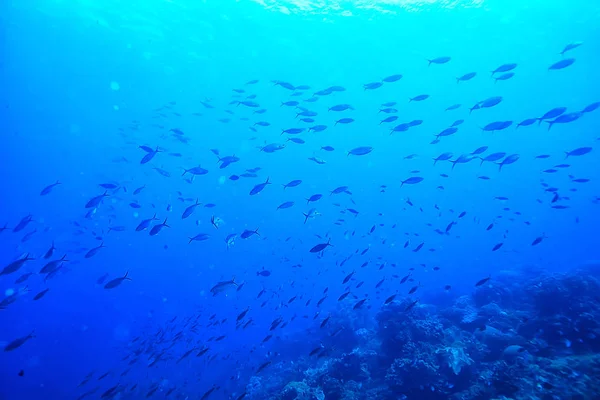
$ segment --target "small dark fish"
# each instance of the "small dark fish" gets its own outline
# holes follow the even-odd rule
[[[316,245],[309,250],[309,252],[314,253],[318,253],[322,251],[327,247],[332,246],[330,243],[330,238],[327,243],[323,243],[319,244]]]
[[[154,236],[156,235],[161,231],[163,227],[169,227],[171,226],[167,225],[167,219],[166,217],[163,223],[154,225],[151,229],[149,233],[150,236]]]
[[[553,64],[548,67],[548,70],[560,70],[570,66],[576,61],[575,58],[568,58],[559,61]]]
[[[409,99],[409,102],[413,102],[413,101],[417,102],[425,100],[429,98],[430,96],[426,94],[420,94],[422,95],[418,95]]]
[[[393,122],[397,120],[398,118],[398,116],[391,116],[386,118],[381,121],[380,120],[380,124],[385,123]]]
[[[270,184],[269,179],[268,177],[267,180],[265,182],[255,185],[250,192],[249,195],[255,195],[260,193],[266,186]]]
[[[300,180],[292,180],[287,184],[283,185],[285,189],[289,187],[295,187],[301,184],[303,182]]]
[[[594,111],[599,108],[600,108],[600,102],[595,102],[591,104],[590,104],[584,108],[581,112],[584,113],[588,113]]]
[[[352,155],[359,156],[366,155],[372,152],[373,148],[368,146],[361,146],[363,147],[358,147],[348,151],[347,155]]]
[[[98,251],[103,248],[107,246],[104,246],[103,242],[100,242],[102,243],[98,246],[91,249],[86,253],[84,257],[86,258],[90,258],[97,254]]]
[[[410,303],[409,303],[405,309],[405,312],[407,312],[411,310],[419,301],[418,299],[414,301]]]
[[[478,287],[483,285],[489,281],[491,279],[491,275],[487,277],[482,279],[477,282],[476,282],[475,286]]]
[[[390,83],[396,82],[402,79],[403,75],[399,74],[395,74],[387,77],[382,80],[383,82]]]
[[[541,243],[545,237],[545,235],[542,235],[542,236],[535,238],[531,244],[531,246],[533,246],[537,245]]]
[[[341,124],[349,124],[355,121],[353,118],[343,118],[338,120],[337,120],[334,125]]]
[[[517,124],[516,128],[523,126],[527,126],[531,125],[535,123],[537,119],[535,118],[530,118],[522,121]]]
[[[27,261],[34,260],[34,259],[29,257],[29,253],[27,253],[24,257],[10,263],[1,271],[0,270],[0,275],[4,275],[9,274],[15,272],[23,266]]]
[[[264,363],[259,366],[256,372],[257,374],[259,373],[271,364],[271,361],[268,361]]]
[[[583,44],[582,42],[572,42],[574,43],[567,44],[559,54],[564,55],[566,52],[574,49],[577,48]]]
[[[12,351],[20,347],[24,344],[29,340],[35,337],[33,332],[28,335],[20,338],[18,338],[10,342],[4,347],[4,351],[7,352]]]
[[[361,300],[360,300],[353,306],[353,310],[355,310],[361,308],[363,306],[367,299],[366,298]]]
[[[37,300],[41,299],[49,290],[49,288],[46,289],[36,294],[33,299],[34,301]]]
[[[315,195],[311,195],[307,200],[307,204],[309,204],[311,202],[315,202],[321,199],[322,198],[322,194],[313,194]]]
[[[255,231],[245,229],[240,235],[241,239],[245,239],[249,238],[254,235],[260,236],[260,234],[258,232],[258,227]]]
[[[459,83],[462,81],[468,81],[475,77],[476,76],[476,72],[469,72],[471,73],[467,73],[461,76],[456,78],[457,83]]]
[[[51,192],[53,188],[61,183],[57,180],[56,182],[45,187],[40,193],[41,197],[42,196],[48,195]]]
[[[502,74],[501,75],[494,78],[495,80],[495,82],[500,81],[502,81],[507,80],[511,78],[515,75],[513,72],[510,72]]]
[[[182,214],[182,217],[180,218],[184,219],[190,216],[199,205],[201,205],[197,198],[195,204],[193,204],[187,207]]]
[[[563,124],[573,122],[579,119],[583,114],[582,112],[572,112],[574,113],[569,113],[561,115],[553,120],[549,121],[544,121],[549,124],[548,126],[548,130],[550,130],[553,125],[556,124]]]
[[[277,207],[278,211],[280,209],[286,209],[291,207],[295,204],[294,203],[293,201],[288,201],[281,204]]]
[[[96,196],[92,198],[86,203],[85,208],[94,208],[98,206],[102,201],[104,198],[108,196],[107,192],[105,191],[103,194]]]
[[[122,277],[116,278],[108,282],[104,285],[104,289],[112,289],[118,287],[123,281],[132,279],[128,278],[128,272],[126,272],[126,274]]]
[[[451,57],[447,56],[441,56],[443,57],[439,57],[431,59],[427,59],[429,67],[432,64],[445,64],[451,60]]]
[[[411,177],[401,182],[401,187],[405,184],[417,184],[423,181],[425,179],[421,177]]]
[[[566,156],[565,158],[567,158],[571,156],[580,156],[585,155],[591,152],[593,148],[589,147],[582,147],[574,150],[565,152]]]
[[[497,73],[509,72],[510,71],[514,70],[517,66],[517,64],[515,63],[508,63],[500,66],[491,72],[492,76]]]

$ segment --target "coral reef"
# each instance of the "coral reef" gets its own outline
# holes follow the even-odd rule
[[[531,273],[528,280],[500,279],[492,285],[475,288],[472,294],[455,297],[451,303],[445,300],[443,305],[429,304],[413,304],[408,298],[382,306],[369,324],[359,330],[352,329],[365,321],[368,313],[362,311],[353,322],[351,312],[341,310],[338,326],[345,325],[346,344],[341,336],[334,343],[325,336],[320,343],[328,343],[318,356],[302,357],[284,370],[275,371],[269,388],[254,379],[247,389],[252,399],[308,400],[411,399],[436,400],[440,399],[465,400],[488,399],[596,399],[600,389],[600,286],[598,279],[582,271],[573,273],[535,276]]]

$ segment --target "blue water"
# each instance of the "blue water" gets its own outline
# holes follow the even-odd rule
[[[306,358],[317,345],[345,347],[330,336],[338,325],[348,331],[373,330],[385,299],[397,293],[396,302],[420,300],[415,309],[447,304],[481,289],[474,284],[487,276],[489,288],[499,276],[512,283],[545,275],[598,264],[600,110],[581,111],[600,100],[600,7],[593,2],[481,0],[461,1],[148,1],[9,1],[1,4],[0,93],[2,194],[0,212],[0,268],[28,254],[33,258],[16,271],[0,275],[1,298],[13,299],[0,312],[1,347],[35,332],[21,347],[0,354],[0,399],[73,399],[96,388],[87,398],[143,399],[154,388],[153,398],[197,399],[214,386],[210,399],[275,398],[288,381],[302,381],[302,373],[290,374],[294,366],[321,367],[328,357]],[[579,115],[576,121],[550,126],[546,121],[516,128],[518,123],[560,106]],[[517,64],[507,80],[493,80],[491,71],[510,62]],[[49,276],[38,273],[45,264],[66,254],[68,260]],[[364,383],[362,398],[426,398],[399,390],[387,397],[368,394]],[[469,162],[431,161],[445,152],[468,156]],[[115,185],[96,207],[84,208],[88,200],[105,192],[101,184]],[[495,121],[512,121],[508,128],[493,132],[480,129]],[[493,107],[468,110],[495,95],[503,99]],[[464,120],[454,134],[433,139],[456,120]],[[218,282],[234,280],[226,291],[213,296],[211,290]],[[431,383],[432,392],[449,399],[449,387]],[[424,121],[404,131],[390,132],[394,126],[416,120]],[[139,163],[147,153],[139,145],[159,150],[149,163]],[[301,107],[316,113],[313,123],[301,121]],[[507,153],[497,161],[480,163],[479,158],[498,152]],[[576,61],[562,70],[548,67],[570,57]],[[149,229],[166,219],[169,226],[151,237]],[[198,165],[209,172],[198,176],[181,173]],[[157,214],[147,230],[135,231],[138,223]],[[357,156],[347,152],[362,146],[373,148],[369,154]],[[216,154],[240,158],[224,168]],[[30,214],[32,219],[23,230],[12,232],[21,219]],[[273,142],[286,147],[271,153],[260,149]],[[109,280],[130,277],[115,288],[103,288]],[[197,200],[201,203],[187,219],[181,213]],[[589,147],[590,153],[565,157],[565,152]],[[248,193],[268,178],[269,184],[256,196]],[[518,161],[500,168],[497,163],[514,154]],[[260,167],[255,177],[230,178]],[[105,247],[86,259],[86,252],[102,243]],[[456,78],[475,71],[473,79],[457,83]],[[241,232],[258,229],[258,234],[243,240]],[[410,177],[424,178],[420,183],[400,185]],[[309,252],[316,245],[331,242],[322,252]],[[305,128],[299,135],[281,133],[290,128]],[[39,192],[56,181],[61,182],[44,196]],[[303,180],[298,187],[281,187],[294,179]],[[23,283],[14,283],[25,272],[34,273]],[[306,199],[316,193],[324,196],[309,205]],[[450,57],[449,62],[427,64],[438,57]],[[353,108],[337,112],[329,108],[342,104]],[[424,93],[430,96],[421,102],[408,100]],[[403,77],[395,82],[382,81],[397,73]],[[224,241],[229,234],[238,234],[232,245]],[[42,258],[54,241],[53,257]],[[344,89],[314,95],[335,85]],[[202,232],[208,240],[188,242]],[[295,203],[290,208],[276,209],[287,200]],[[381,87],[364,90],[372,82],[382,82]],[[335,124],[341,118],[353,118],[353,123]],[[285,326],[269,329],[279,317]],[[561,55],[566,45],[581,44]],[[399,283],[413,268],[409,282]],[[90,382],[77,386],[92,371]],[[320,133],[308,128],[326,125]],[[470,154],[487,145],[482,155]],[[38,301],[33,296],[49,288]],[[318,327],[330,315],[329,326]],[[298,100],[298,107],[281,103]],[[355,270],[348,284],[341,281]]]

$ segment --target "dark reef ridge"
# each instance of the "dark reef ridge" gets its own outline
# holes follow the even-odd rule
[[[410,399],[436,400],[447,399],[600,399],[600,283],[597,265],[591,264],[583,268],[566,273],[545,274],[532,270],[523,270],[517,276],[514,271],[494,278],[488,284],[475,288],[472,294],[448,299],[434,298],[430,301],[423,301],[406,311],[412,301],[408,298],[382,306],[373,322],[367,323],[361,313],[340,309],[332,332],[344,328],[333,339],[324,329],[312,340],[323,348],[291,361],[274,363],[268,374],[252,377],[246,389],[249,397],[255,399],[299,400]]]

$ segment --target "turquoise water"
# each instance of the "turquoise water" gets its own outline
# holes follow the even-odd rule
[[[143,398],[156,386],[155,397],[198,398],[216,384],[209,398],[277,398],[247,387],[265,374],[281,374],[325,339],[318,339],[322,319],[353,313],[353,330],[370,327],[388,296],[445,302],[473,292],[479,279],[503,275],[519,281],[519,270],[558,272],[597,263],[600,190],[598,152],[600,111],[589,107],[599,101],[600,7],[589,1],[249,1],[9,1],[0,6],[3,41],[0,47],[3,193],[0,211],[1,268],[28,254],[33,258],[16,271],[0,275],[1,294],[12,300],[0,313],[2,346],[35,332],[20,348],[0,354],[0,399],[33,398],[68,399],[99,387],[89,398],[97,398],[116,385],[108,398]],[[516,125],[558,107],[579,115],[569,123]],[[65,254],[69,261],[46,279],[40,268]],[[431,162],[445,152],[468,156],[468,163]],[[514,62],[513,76],[501,81],[494,69]],[[281,105],[291,100],[315,114],[312,122],[302,122],[301,107]],[[511,121],[509,128],[493,132],[480,129],[496,121]],[[211,290],[218,282],[233,280],[227,291],[213,296]],[[502,100],[492,107],[469,109],[496,95]],[[103,285],[126,274],[131,279],[110,290]],[[209,346],[208,355],[178,359],[192,348],[197,352]],[[464,120],[450,136],[435,136],[458,120]],[[152,236],[147,231],[167,218],[169,227]],[[159,150],[148,164],[139,162],[148,153],[138,146]],[[551,65],[574,57],[575,62],[563,69],[548,69]],[[495,163],[477,159],[498,152],[507,153]],[[22,230],[12,232],[22,218],[30,214],[33,220]],[[198,165],[209,172],[196,176],[181,173]],[[156,215],[147,230],[135,231],[138,223]],[[394,133],[392,127],[417,120],[423,122]],[[91,208],[85,203],[106,191],[107,197]],[[565,157],[565,152],[590,147],[590,153]],[[197,200],[202,203],[185,219],[181,214]],[[501,168],[496,163],[515,154],[518,160]],[[367,155],[347,154],[358,147],[373,148]],[[250,191],[268,178],[269,184],[255,196]],[[236,329],[236,317],[249,308],[241,322],[253,321]],[[287,325],[270,331],[271,322],[279,318]],[[281,151],[264,151],[267,144],[283,144]],[[84,256],[101,242],[106,246],[90,257]],[[223,168],[222,156],[240,158]],[[341,281],[354,270],[351,289]],[[53,240],[56,248],[52,257],[43,259]],[[475,71],[473,79],[457,82],[456,78]],[[316,193],[324,196],[310,205],[305,200]],[[316,245],[331,242],[323,251],[309,252]],[[55,181],[61,182],[45,195],[39,193]],[[298,187],[281,187],[292,180],[303,180]],[[243,239],[241,233],[258,229],[259,234]],[[398,283],[414,267],[410,283]],[[25,272],[34,273],[24,282],[14,283]],[[335,105],[350,105],[352,110],[334,111]],[[408,288],[420,284],[417,294],[407,295]],[[401,184],[411,177],[423,178],[422,182]],[[238,236],[229,247],[224,240],[234,233]],[[257,367],[269,360],[273,363],[257,374]],[[357,310],[351,310],[360,299],[369,299]],[[92,371],[92,382],[77,386]],[[337,85],[345,89],[314,94]],[[189,241],[198,234],[207,234],[206,240]],[[302,127],[299,135],[281,132]],[[568,44],[579,44],[563,54],[559,54]],[[336,299],[350,290],[347,302]],[[420,94],[429,98],[408,102]],[[294,206],[277,209],[288,200]],[[38,301],[33,296],[49,288]],[[381,87],[364,89],[376,81]]]

